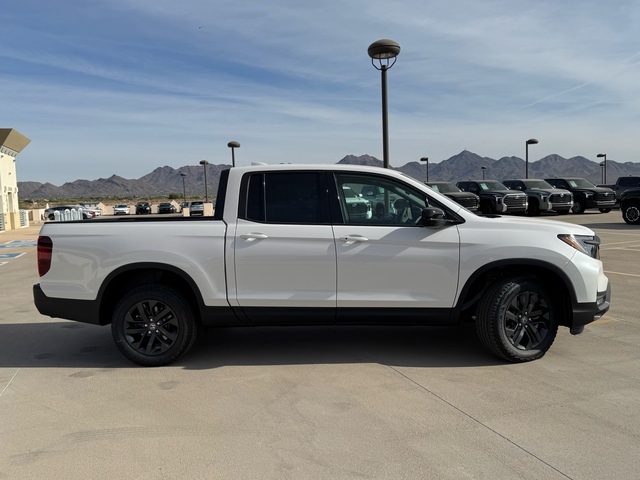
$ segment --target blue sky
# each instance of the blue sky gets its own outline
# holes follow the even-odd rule
[[[258,162],[335,163],[347,155],[369,154],[382,159],[381,81],[366,52],[370,43],[390,37],[403,49],[388,75],[390,164],[397,167],[426,155],[435,164],[465,149],[494,158],[525,155],[525,140],[534,137],[541,142],[529,148],[531,162],[554,152],[565,157],[582,155],[595,161],[598,152],[617,162],[639,161],[640,93],[640,3],[628,1],[535,1],[325,0],[321,2],[233,0],[22,0],[3,4],[0,15],[0,127],[14,128],[33,140],[18,157],[18,180],[62,183],[80,178],[92,180],[114,174],[136,179],[159,166],[197,165],[202,158],[216,164],[231,163],[230,140],[242,143],[235,156],[238,166]]]

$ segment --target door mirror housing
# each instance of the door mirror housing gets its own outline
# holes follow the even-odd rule
[[[446,222],[445,218],[445,214],[443,210],[439,208],[427,207],[422,210],[421,225],[425,227],[438,228],[444,226]]]

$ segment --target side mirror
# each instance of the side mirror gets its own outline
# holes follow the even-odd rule
[[[425,227],[438,228],[444,226],[446,222],[445,217],[444,211],[442,209],[431,207],[427,207],[422,210],[421,221],[421,225]]]

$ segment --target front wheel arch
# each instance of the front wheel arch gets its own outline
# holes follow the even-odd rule
[[[459,322],[468,320],[476,316],[479,302],[495,282],[500,279],[511,276],[522,276],[523,272],[527,275],[535,277],[538,281],[542,282],[551,290],[557,293],[559,299],[560,311],[559,324],[571,328],[573,319],[572,304],[577,303],[577,297],[570,280],[562,270],[552,264],[531,259],[505,259],[485,265],[472,274],[466,282],[454,307],[455,315]]]

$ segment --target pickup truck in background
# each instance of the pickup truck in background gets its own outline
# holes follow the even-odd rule
[[[573,194],[573,201],[572,212],[576,214],[582,214],[587,209],[597,209],[602,213],[608,213],[616,204],[615,194],[612,189],[603,187],[597,187],[588,180],[583,178],[572,177],[568,178],[547,178],[545,180],[556,188],[568,190]]]
[[[455,185],[463,191],[473,193],[479,197],[479,209],[483,214],[518,213],[523,213],[527,211],[528,205],[528,198],[525,193],[517,191],[512,191],[500,182],[491,180],[469,180],[459,182]]]
[[[612,189],[614,191],[617,203],[620,203],[620,199],[622,194],[626,191],[630,189],[635,189],[640,188],[640,176],[629,175],[629,176],[618,177],[615,184],[609,185],[598,185],[599,187],[608,188]]]
[[[542,212],[554,211],[561,215],[568,214],[572,207],[573,203],[573,196],[571,192],[563,189],[556,188],[544,180],[540,179],[508,179],[501,182],[511,190],[517,190],[526,193],[528,197],[528,206],[527,213],[534,216],[538,215]]]
[[[117,348],[131,361],[148,366],[168,365],[189,350],[202,328],[219,326],[316,325],[458,325],[465,321],[474,321],[481,345],[500,358],[514,363],[540,359],[554,342],[559,325],[576,335],[610,308],[610,286],[599,257],[599,238],[587,227],[544,219],[476,215],[413,178],[388,169],[342,165],[280,165],[231,168],[222,172],[214,216],[106,218],[91,222],[74,221],[46,223],[41,230],[37,248],[40,283],[33,286],[34,300],[40,314],[98,325],[109,325]],[[353,194],[372,203],[371,214],[353,206]]]
[[[437,192],[453,200],[471,211],[477,211],[479,207],[479,198],[476,194],[469,192],[465,192],[452,183],[450,182],[437,181],[433,182],[423,182],[428,186]]]

